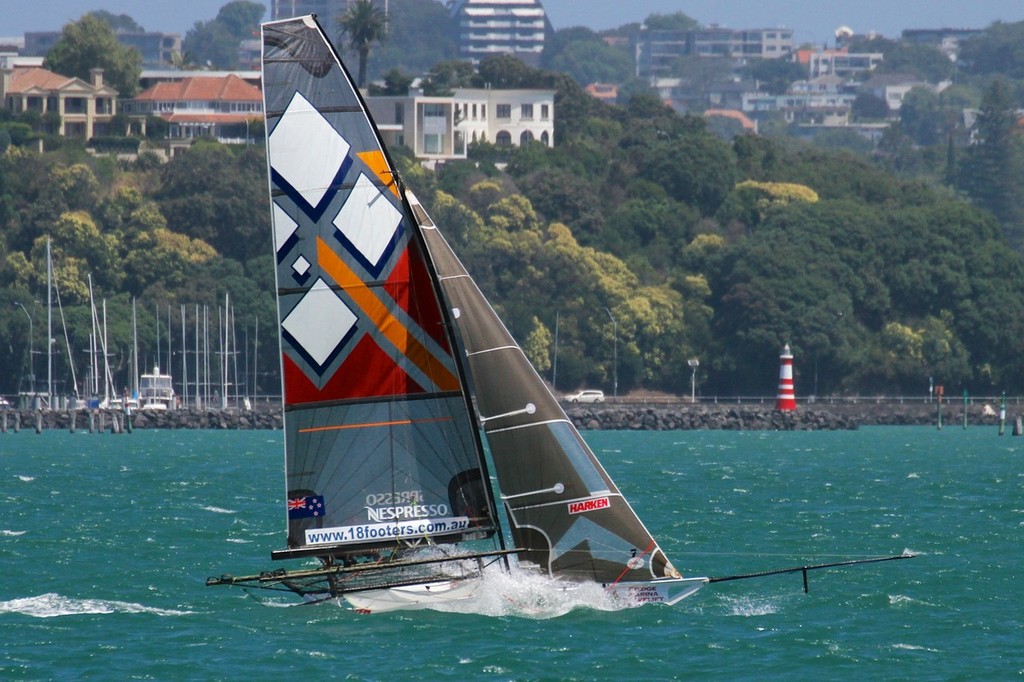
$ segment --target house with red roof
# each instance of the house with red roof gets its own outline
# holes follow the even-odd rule
[[[168,138],[183,140],[205,137],[215,138],[223,142],[242,141],[250,139],[249,122],[262,118],[263,105],[261,90],[234,74],[211,76],[197,74],[179,80],[157,82],[133,99],[123,103],[122,110],[145,134],[145,120],[150,116],[162,118],[169,124]]]
[[[99,135],[111,134],[108,127],[116,112],[118,93],[114,88],[104,84],[103,69],[91,69],[89,83],[77,77],[64,76],[40,67],[15,67],[0,70],[0,101],[5,108],[17,114],[34,112],[40,115],[56,114],[59,124],[56,133],[62,136],[87,140]]]

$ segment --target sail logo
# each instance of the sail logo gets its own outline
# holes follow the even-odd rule
[[[374,522],[396,521],[400,520],[419,519],[444,516],[449,513],[448,505],[442,504],[427,505],[417,504],[406,506],[376,507],[366,507],[368,520]]]
[[[573,502],[568,503],[568,510],[569,514],[578,514],[608,508],[610,507],[610,501],[608,497],[605,497]]]

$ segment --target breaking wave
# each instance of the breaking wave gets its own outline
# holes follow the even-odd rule
[[[48,593],[42,595],[0,602],[0,613],[16,613],[41,618],[76,615],[124,613],[144,613],[157,615],[162,617],[187,615],[194,612],[179,610],[154,608],[135,603],[108,600],[72,598],[53,593]]]

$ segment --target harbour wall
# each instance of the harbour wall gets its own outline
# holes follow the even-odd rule
[[[938,409],[935,403],[876,403],[870,402],[821,405],[801,404],[796,411],[781,412],[766,404],[693,404],[685,402],[651,404],[618,402],[589,405],[565,405],[566,413],[578,429],[589,430],[848,430],[866,426],[895,425],[936,425]],[[191,408],[163,411],[135,411],[128,417],[118,410],[37,411],[29,410],[5,410],[0,415],[3,432],[26,430],[66,430],[121,433],[136,429],[279,430],[284,426],[280,407],[273,403],[257,403],[252,410]],[[998,426],[998,418],[991,406],[970,404],[966,407],[968,424]],[[965,408],[962,404],[945,405],[942,410],[943,424],[948,427],[962,426]],[[1024,405],[1015,405],[1007,413],[1007,430],[1012,431],[1024,411]]]

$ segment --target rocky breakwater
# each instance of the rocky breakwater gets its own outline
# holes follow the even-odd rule
[[[796,411],[782,412],[763,406],[727,405],[692,405],[688,404],[654,405],[605,405],[570,406],[565,410],[577,428],[591,430],[843,430],[857,429],[860,423],[857,419],[826,411],[801,409]]]
[[[686,402],[653,404],[624,402],[586,405],[562,405],[578,429],[602,430],[850,430],[865,426],[935,426],[937,419],[936,403],[875,401],[871,399],[862,401],[801,403],[796,411],[779,412],[769,403],[731,403],[693,404]],[[995,406],[982,402],[972,403],[965,407],[962,403],[943,404],[942,417],[945,426],[952,427],[962,424],[965,408],[968,424],[974,426],[995,426],[999,423]],[[1016,403],[1007,408],[1007,433],[1024,412],[1024,404]]]
[[[101,431],[125,432],[131,429],[201,429],[224,430],[278,430],[284,427],[281,410],[265,406],[260,406],[252,410],[226,409],[199,409],[193,408],[170,410],[134,410],[129,417],[121,410],[6,410],[0,416],[4,431],[35,430]]]

